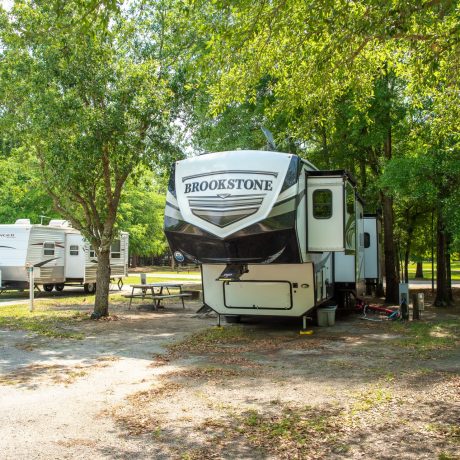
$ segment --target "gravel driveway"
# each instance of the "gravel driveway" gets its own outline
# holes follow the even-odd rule
[[[355,317],[342,319],[332,328],[312,328],[313,335],[299,335],[298,322],[278,319],[252,321],[218,329],[213,318],[195,315],[200,303],[190,303],[185,311],[177,304],[158,312],[118,309],[113,321],[84,321],[78,324],[85,335],[84,340],[50,339],[18,331],[0,330],[0,458],[5,459],[166,459],[365,458],[386,459],[457,458],[460,414],[459,335],[452,336],[452,343],[442,341],[425,350],[399,346],[405,332],[384,323],[365,322]],[[445,317],[456,321],[460,312],[456,309]]]

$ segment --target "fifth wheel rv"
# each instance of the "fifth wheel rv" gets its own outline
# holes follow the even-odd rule
[[[344,170],[322,171],[295,155],[276,152],[251,150],[213,153],[178,161],[174,166],[168,188],[164,228],[172,252],[177,262],[201,263],[204,303],[220,315],[237,317],[242,315],[303,316],[319,305],[331,302],[337,289],[351,289],[359,294],[364,285],[363,206],[356,193],[356,185],[352,177]],[[343,273],[339,268],[343,266],[353,273]],[[342,274],[344,285],[337,281]]]
[[[28,219],[20,219],[14,224],[0,224],[0,267],[1,281],[0,286],[4,289],[25,289],[29,287],[29,279],[27,270],[29,266],[34,268],[34,281],[36,285],[42,285],[46,291],[56,290],[60,291],[68,284],[83,285],[85,292],[90,293],[95,292],[97,261],[95,253],[79,231],[71,227],[67,221],[59,220],[51,220],[49,225],[32,225]],[[127,275],[129,234],[121,231],[120,238],[112,244],[110,264],[112,278],[120,282]]]

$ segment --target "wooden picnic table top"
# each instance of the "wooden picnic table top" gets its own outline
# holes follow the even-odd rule
[[[177,283],[165,282],[163,283],[156,283],[136,284],[131,284],[132,289],[133,288],[146,289],[156,287],[179,287],[179,288],[183,286],[183,284]]]

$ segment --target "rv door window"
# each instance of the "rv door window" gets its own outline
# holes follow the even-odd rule
[[[364,248],[369,248],[370,246],[370,234],[368,232],[364,232]]]
[[[43,245],[43,254],[46,256],[54,256],[55,254],[55,243],[53,242],[44,242]]]
[[[79,254],[79,246],[77,245],[70,245],[70,255],[73,256],[78,256]]]
[[[111,246],[111,258],[113,258],[117,259],[121,258],[121,245],[120,240],[117,240],[113,242]]]
[[[313,192],[313,217],[316,219],[328,219],[332,217],[332,191],[328,189],[318,189]]]

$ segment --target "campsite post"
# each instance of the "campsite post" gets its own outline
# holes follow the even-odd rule
[[[27,264],[26,268],[29,274],[29,311],[32,312],[34,311],[34,280],[33,265]]]

